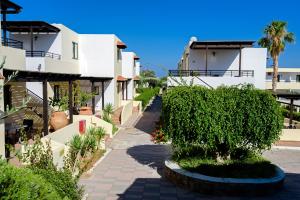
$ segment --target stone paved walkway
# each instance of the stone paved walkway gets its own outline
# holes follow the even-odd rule
[[[162,169],[165,158],[169,155],[169,151],[167,147],[163,145],[156,145],[151,142],[149,134],[154,127],[154,121],[158,120],[160,113],[160,100],[158,97],[149,109],[144,112],[143,116],[138,119],[136,115],[131,119],[128,122],[114,139],[110,145],[112,150],[106,158],[97,166],[92,174],[90,178],[82,178],[80,182],[85,188],[89,199],[101,200],[102,199],[144,199],[155,200],[160,199],[171,200],[182,199],[186,200],[193,199],[205,200],[210,199],[275,199],[279,200],[286,199],[300,199],[300,151],[284,150],[275,150],[265,153],[265,156],[282,167],[286,171],[287,175],[285,186],[283,190],[269,197],[247,197],[249,198],[235,197],[209,196],[187,191],[173,185],[163,178]]]

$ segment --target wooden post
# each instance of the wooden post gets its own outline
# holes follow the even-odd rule
[[[31,41],[30,45],[31,53],[31,57],[33,57],[33,29],[31,25],[30,30],[30,37]]]
[[[95,113],[95,96],[93,94],[92,98],[92,111],[94,115]],[[96,93],[95,92],[95,82],[93,81],[91,81],[91,90],[92,94]]]
[[[126,100],[128,100],[128,82],[126,80],[125,85],[126,83]]]
[[[208,67],[208,46],[206,45],[205,59],[207,60],[205,60],[206,64],[205,62],[206,67],[205,65],[206,68],[205,69],[206,73],[205,73],[207,77]]]
[[[104,102],[105,104],[104,97],[104,81],[102,81],[102,85],[100,86],[102,86],[101,90],[102,96],[102,110],[104,110],[104,105],[105,107]]]
[[[242,52],[242,48],[240,44],[239,53],[239,77],[243,76],[242,75],[241,70],[241,66]]]
[[[69,80],[68,91],[69,89],[69,97],[68,95],[69,101],[69,124],[72,124],[73,122],[73,93],[72,95],[73,91],[73,87],[72,84],[73,86],[73,81],[71,80]]]
[[[290,119],[289,118],[289,123],[290,129],[292,127],[293,115],[293,103],[294,99],[292,97],[290,100],[290,111],[289,115]]]
[[[49,124],[49,118],[48,114],[49,116],[48,109],[48,97],[47,84],[47,80],[44,80],[43,83],[43,124],[44,136],[48,135],[49,132],[48,128],[49,126],[48,122]]]

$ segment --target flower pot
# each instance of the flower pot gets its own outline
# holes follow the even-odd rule
[[[65,112],[57,111],[58,112],[53,112],[51,116],[50,123],[50,124],[53,128],[55,131],[64,127],[68,125],[69,121]]]
[[[90,107],[81,107],[80,110],[79,114],[82,115],[93,115],[92,108]]]

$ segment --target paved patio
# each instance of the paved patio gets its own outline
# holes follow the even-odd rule
[[[90,178],[81,178],[80,183],[84,185],[89,199],[149,199],[153,200],[160,199],[171,200],[182,199],[186,200],[191,199],[205,200],[210,199],[273,199],[281,200],[286,199],[300,199],[300,151],[288,150],[274,150],[266,152],[264,155],[283,168],[287,174],[285,186],[282,190],[272,196],[264,197],[227,197],[203,195],[185,190],[177,187],[170,183],[162,177],[163,162],[169,154],[168,148],[164,145],[156,145],[151,142],[149,134],[154,127],[154,121],[158,120],[160,113],[160,100],[158,97],[149,109],[138,119],[136,115],[131,119],[127,123],[120,132],[113,140],[110,146],[112,150],[108,155],[95,169]]]

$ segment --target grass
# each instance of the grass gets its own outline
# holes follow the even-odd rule
[[[268,178],[273,177],[276,173],[276,169],[275,165],[271,164],[271,162],[265,159],[259,155],[252,154],[242,159],[236,160],[226,160],[222,162],[218,162],[215,158],[206,158],[194,156],[195,157],[190,157],[178,158],[174,160],[179,164],[179,166],[189,171],[194,172],[200,173],[204,175],[216,177],[229,178]]]

